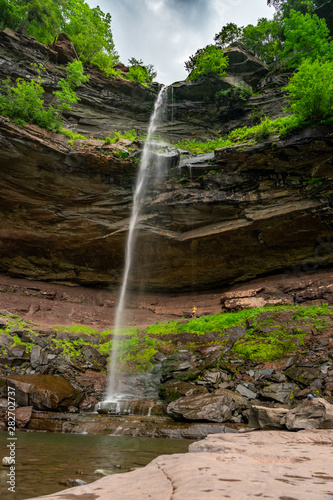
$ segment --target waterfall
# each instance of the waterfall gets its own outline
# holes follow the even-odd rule
[[[150,163],[151,155],[151,141],[160,122],[167,92],[167,87],[163,86],[159,92],[158,96],[155,102],[154,109],[150,119],[148,131],[143,150],[134,193],[133,204],[126,245],[125,256],[125,263],[121,287],[119,300],[116,313],[109,367],[109,375],[106,402],[115,402],[122,398],[122,394],[119,388],[119,375],[117,372],[118,365],[117,358],[120,340],[120,329],[125,326],[124,315],[124,311],[126,303],[126,295],[136,241],[136,226],[143,204],[147,186],[148,176],[148,167]]]

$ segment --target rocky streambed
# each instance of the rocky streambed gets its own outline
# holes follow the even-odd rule
[[[162,308],[152,296],[147,321],[151,318],[180,319],[168,333],[147,333],[147,325],[136,326],[132,334],[137,339],[138,351],[130,351],[123,371],[142,371],[124,376],[124,384],[136,386],[142,396],[129,404],[125,425],[118,417],[94,414],[96,404],[104,399],[107,380],[107,362],[112,332],[104,327],[112,306],[91,307],[92,291],[86,296],[85,289],[69,289],[67,296],[63,297],[64,286],[48,285],[26,288],[23,294],[23,280],[12,282],[1,294],[2,303],[12,307],[12,311],[1,311],[0,321],[1,333],[0,380],[2,429],[6,428],[7,391],[9,386],[15,390],[17,424],[20,429],[71,432],[103,433],[106,429],[112,434],[184,437],[202,437],[212,432],[221,432],[226,425],[229,430],[247,426],[298,429],[300,424],[284,414],[300,408],[310,392],[328,404],[332,403],[333,379],[333,326],[332,319],[330,274],[328,270],[301,276],[275,277],[238,286],[218,294],[170,297]],[[194,320],[184,318],[184,313],[190,315],[190,305],[194,299],[201,314],[227,310],[238,302],[240,308],[246,300],[254,306],[269,306],[227,327],[203,333],[190,331]],[[89,325],[56,326],[57,316],[53,327],[38,325],[31,320],[40,317],[46,303],[50,303],[51,311],[59,310],[62,304],[72,308],[73,316],[89,312]],[[320,427],[329,419],[330,406],[317,404],[320,415],[308,425]],[[30,304],[21,317],[17,315],[21,301]],[[147,310],[148,296],[140,304],[142,314]],[[298,292],[299,304],[292,306],[292,295]],[[100,291],[95,291],[95,300],[104,298]],[[237,318],[237,314],[226,313],[226,318]],[[131,414],[140,414],[139,425]],[[178,301],[178,310],[173,307]],[[253,410],[262,407],[268,410]]]

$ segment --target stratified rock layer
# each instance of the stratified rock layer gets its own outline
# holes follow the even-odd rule
[[[40,498],[56,500],[82,498],[93,499],[118,498],[142,500],[181,500],[190,498],[194,500],[231,498],[235,500],[253,499],[259,497],[280,500],[294,499],[311,500],[320,500],[333,496],[331,464],[332,458],[333,431],[303,431],[296,433],[276,431],[241,434],[217,434],[208,436],[205,440],[190,445],[190,453],[159,456],[144,468],[133,472],[106,477],[91,484],[74,488]]]
[[[269,140],[258,146],[239,146],[217,150],[209,162],[184,161],[181,168],[167,167],[163,182],[150,182],[143,212],[139,219],[133,276],[129,283],[133,289],[141,288],[144,277],[147,288],[164,292],[219,287],[269,273],[329,265],[333,262],[332,231],[333,179],[331,161],[333,150],[332,128],[309,129],[287,141]],[[64,137],[43,131],[36,126],[18,127],[2,117],[0,123],[0,168],[2,181],[0,188],[0,270],[15,276],[59,282],[118,286],[123,268],[124,248],[129,222],[137,164],[130,158],[122,160],[100,140],[91,145],[79,141],[71,148]]]

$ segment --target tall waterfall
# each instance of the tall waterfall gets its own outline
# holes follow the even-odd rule
[[[148,133],[142,153],[139,171],[137,177],[129,228],[126,245],[125,258],[125,264],[120,292],[119,302],[117,307],[109,366],[109,376],[106,400],[108,402],[116,402],[122,398],[122,394],[119,388],[119,378],[117,357],[119,348],[120,338],[120,329],[126,326],[126,322],[124,316],[124,312],[126,304],[126,296],[136,242],[136,225],[143,205],[147,187],[148,175],[148,167],[151,161],[151,141],[161,120],[162,113],[167,93],[167,87],[163,86],[160,91],[154,105],[154,110],[151,116],[149,124]]]

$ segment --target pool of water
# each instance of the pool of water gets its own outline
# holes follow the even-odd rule
[[[69,487],[62,483],[70,479],[79,479],[89,483],[102,477],[101,473],[96,473],[97,470],[103,470],[110,474],[126,472],[134,468],[143,467],[156,457],[163,454],[185,453],[192,441],[182,440],[126,437],[122,436],[100,436],[69,434],[22,432],[16,432],[15,464],[16,468],[16,481],[15,493],[8,491],[7,476],[9,468],[1,465],[2,457],[9,456],[8,441],[8,433],[4,431],[0,433],[0,499],[5,500],[20,500],[56,492]]]

